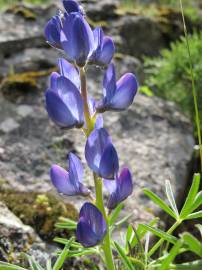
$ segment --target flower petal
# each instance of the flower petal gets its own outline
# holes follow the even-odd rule
[[[68,108],[72,115],[77,121],[79,126],[80,126],[84,123],[83,106],[84,108],[83,101],[81,95],[79,91],[73,83],[65,77],[61,76],[57,81],[58,83],[59,95]]]
[[[115,47],[113,42],[111,38],[109,37],[104,37],[102,47],[102,49],[98,60],[100,64],[107,65],[111,62],[112,59],[115,52]]]
[[[54,46],[60,45],[60,31],[61,29],[60,20],[58,16],[55,16],[49,20],[45,27],[44,34],[46,38],[47,41]]]
[[[116,76],[114,64],[110,64],[108,67],[107,71],[105,73],[103,83],[103,92],[105,99],[106,97],[106,102],[110,102],[110,101],[114,94],[116,90]]]
[[[58,95],[58,94],[53,91],[49,90],[47,90],[45,94],[46,102],[46,108],[49,116],[52,120],[54,122],[59,126],[62,127],[71,128],[78,124],[78,122],[73,115],[69,109],[66,105]]]
[[[60,69],[60,74],[67,78],[68,79],[79,89],[80,87],[80,82],[78,70],[71,64],[69,62],[62,58],[59,58],[58,61],[58,65]]]
[[[89,167],[95,172],[99,174],[99,168],[102,155],[105,148],[107,144],[111,142],[111,139],[107,132],[104,128],[100,128],[102,129],[94,129],[89,136],[86,143],[85,150],[85,156]]]
[[[82,219],[78,222],[76,232],[76,235],[77,241],[83,245],[85,247],[91,247],[95,246],[99,243],[100,239],[97,236],[93,231],[91,227]]]
[[[69,180],[69,173],[61,167],[57,165],[52,165],[51,169],[50,170],[50,175],[53,186],[54,185],[58,192],[63,194],[71,196],[76,194],[76,191],[74,187]]]
[[[79,214],[80,218],[80,219],[85,220],[85,222],[89,224],[93,231],[97,236],[98,239],[102,239],[104,236],[106,232],[106,222],[102,214],[98,208],[94,205],[92,203],[86,202],[82,207]]]
[[[121,77],[121,78],[117,83],[117,89],[115,93],[115,94],[111,100],[110,108],[113,110],[123,110],[129,107],[132,103],[135,96],[137,92],[138,84],[135,76],[131,73],[128,73]]]
[[[68,13],[76,12],[80,12],[80,8],[79,4],[75,1],[71,0],[63,0],[63,5],[65,9]]]
[[[118,204],[124,200],[132,193],[133,189],[132,177],[130,172],[128,168],[124,168],[121,172],[119,177],[114,181],[109,181],[105,180],[105,184],[111,194],[109,199],[107,207],[110,209],[114,209]],[[115,182],[115,184],[111,184],[108,182]]]
[[[80,160],[75,154],[71,153],[69,155],[69,175],[70,179],[73,179],[77,184],[78,190],[79,188],[79,182],[82,183],[83,179],[83,168],[82,164]]]
[[[110,142],[105,148],[105,149],[101,158],[100,164],[99,167],[99,175],[104,178],[109,179],[114,179],[115,176],[118,171],[119,167],[118,155],[117,154],[116,150],[112,144]]]
[[[62,45],[69,58],[76,61],[77,65],[82,66],[84,66],[86,62],[89,55],[91,55],[94,49],[94,40],[93,33],[89,25],[83,17],[77,13],[71,13],[70,15],[66,16],[65,17],[63,27],[63,31],[61,35],[61,39]]]
[[[56,72],[52,72],[52,73],[50,77],[50,86],[51,90],[58,92],[57,91],[57,80],[60,76],[60,74]]]

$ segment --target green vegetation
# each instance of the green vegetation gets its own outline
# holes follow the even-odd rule
[[[161,13],[161,9],[167,8],[171,9],[175,9],[180,11],[180,8],[179,1],[173,0],[152,0],[148,1],[138,0],[121,0],[120,10],[119,11],[121,12],[138,13],[148,16],[154,17],[159,14],[160,11]],[[201,13],[199,10],[201,4],[201,0],[183,0],[184,12],[186,16],[190,17],[192,21],[196,21],[201,18]]]
[[[42,5],[40,4],[46,4],[50,2],[50,0],[0,0],[0,9],[9,8],[16,5],[21,3],[36,4],[36,5],[38,4]]]
[[[181,40],[175,43],[171,43],[171,50],[164,49],[161,53],[161,57],[150,59],[146,59],[145,62],[146,73],[147,77],[146,82],[149,87],[153,90],[154,94],[161,97],[175,102],[179,105],[183,112],[189,116],[194,120],[195,119],[195,115],[192,92],[192,85],[189,58],[187,51],[186,41],[185,38],[181,38]],[[202,57],[201,59],[202,51],[202,33],[200,34],[194,33],[189,39],[191,55],[193,67],[193,71],[194,79],[196,83],[196,89],[198,101],[202,100],[202,93],[201,89],[202,83]],[[202,110],[202,103],[199,102],[199,112],[201,116]]]

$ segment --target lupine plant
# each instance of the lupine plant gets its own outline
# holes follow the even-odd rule
[[[196,174],[181,211],[177,207],[170,182],[166,180],[165,189],[166,199],[165,201],[151,191],[145,188],[143,192],[173,220],[173,224],[166,232],[157,227],[158,218],[154,218],[149,224],[138,224],[136,228],[130,224],[121,244],[111,238],[113,231],[127,221],[130,215],[120,220],[119,215],[123,207],[123,202],[133,191],[133,185],[132,174],[127,167],[119,168],[119,158],[110,136],[104,127],[102,114],[108,111],[120,111],[125,110],[131,105],[138,90],[138,83],[134,74],[128,73],[124,75],[117,81],[113,59],[115,48],[112,39],[104,34],[103,30],[99,27],[92,30],[86,19],[84,9],[74,0],[63,0],[64,12],[60,11],[48,21],[45,27],[45,36],[48,43],[62,54],[63,58],[58,58],[58,72],[53,72],[50,77],[50,84],[45,93],[45,106],[51,120],[59,127],[65,129],[78,128],[81,132],[82,138],[86,140],[84,152],[87,165],[91,169],[95,188],[95,195],[85,186],[83,166],[79,157],[72,153],[68,154],[68,168],[66,169],[54,164],[50,167],[50,177],[52,184],[59,194],[66,196],[83,196],[84,202],[80,210],[78,222],[63,217],[56,225],[57,228],[75,231],[75,236],[69,239],[55,237],[56,242],[65,246],[63,250],[56,253],[57,258],[53,265],[51,258],[47,260],[46,265],[42,266],[29,255],[25,255],[28,260],[31,270],[59,270],[63,268],[66,259],[73,257],[80,257],[86,255],[98,255],[107,270],[156,270],[177,269],[186,270],[190,269],[201,270],[202,266],[202,243],[194,236],[186,232],[178,236],[173,236],[173,232],[186,220],[193,220],[202,218],[202,211],[198,210],[202,203],[202,191],[199,191],[200,183],[200,174]],[[103,81],[103,97],[99,100],[94,100],[87,91],[86,76],[86,69],[88,65],[95,65],[105,69]],[[178,264],[174,262],[176,256],[188,251],[192,252],[197,257],[194,261]],[[6,263],[0,262],[0,270],[25,270],[25,268]],[[105,203],[103,198],[103,185],[108,191],[108,199]],[[196,224],[197,228],[202,235],[202,225]],[[155,235],[160,240],[150,239],[151,234]]]

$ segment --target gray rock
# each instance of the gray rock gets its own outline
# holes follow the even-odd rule
[[[124,53],[129,54],[139,58],[140,56],[145,55],[154,56],[158,54],[161,49],[167,46],[167,44],[164,38],[160,25],[153,19],[141,16],[132,16],[126,15],[118,22],[117,27],[119,28],[120,34],[123,40],[122,43],[122,47],[119,49]]]
[[[5,132],[3,133],[7,133],[11,132],[19,127],[19,124],[12,118],[8,118],[0,124],[0,131]]]
[[[0,260],[6,261],[10,261],[11,260],[16,262],[17,263],[20,259],[21,252],[24,252],[29,250],[33,242],[34,242],[35,247],[37,246],[39,250],[41,249],[45,250],[45,245],[39,238],[30,226],[25,225],[12,213],[9,210],[4,204],[0,202]]]

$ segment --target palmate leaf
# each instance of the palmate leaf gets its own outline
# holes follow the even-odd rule
[[[147,196],[156,204],[169,215],[173,217],[173,218],[177,220],[177,216],[173,210],[158,196],[148,189],[146,188],[144,188],[143,191],[146,196]]]
[[[28,270],[19,266],[3,262],[0,261],[0,270]]]
[[[200,174],[194,174],[194,176],[192,184],[188,194],[185,202],[180,213],[180,217],[181,219],[185,219],[192,211],[193,203],[197,194],[198,190],[199,190],[200,182]]]
[[[165,183],[166,189],[166,194],[171,207],[174,212],[177,218],[178,216],[179,218],[179,214],[176,204],[174,197],[174,196],[170,182],[171,181],[166,180],[166,185]]]
[[[198,260],[196,261],[185,263],[179,264],[175,264],[173,268],[170,269],[181,270],[201,270],[202,268],[202,260]]]
[[[127,256],[124,251],[122,247],[116,242],[114,242],[114,245],[118,253],[120,258],[124,265],[126,270],[135,270],[135,268],[128,257]]]
[[[78,224],[74,221],[68,218],[60,218],[60,221],[54,225],[56,226],[54,227],[61,229],[73,230],[76,229],[77,225]]]
[[[159,229],[153,227],[146,224],[140,224],[140,226],[146,229],[146,230],[151,232],[160,238],[165,240],[173,244],[175,244],[177,242],[177,238]]]
[[[202,238],[202,224],[196,224],[195,226],[200,232]]]

